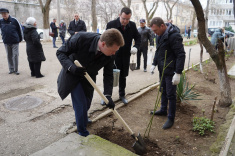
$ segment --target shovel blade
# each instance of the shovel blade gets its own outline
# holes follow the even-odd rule
[[[141,155],[146,154],[147,153],[146,144],[145,144],[143,139],[139,133],[137,137],[138,140],[139,141],[137,141],[133,144],[132,148],[135,150],[136,154]]]

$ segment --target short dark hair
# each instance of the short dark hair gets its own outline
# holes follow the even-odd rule
[[[162,24],[166,25],[165,24],[162,18],[158,17],[156,17],[152,19],[150,25],[152,28],[153,24],[154,24],[158,26],[159,28]]]
[[[130,8],[128,7],[124,7],[121,9],[121,13],[119,14],[122,14],[124,12],[126,15],[131,14],[132,14],[132,12]]]
[[[122,47],[122,45],[123,47],[125,43],[122,35],[119,30],[115,29],[116,28],[112,28],[107,30],[100,36],[100,40],[103,42],[104,41],[106,43],[107,47],[110,47],[114,45],[115,43],[118,46]]]

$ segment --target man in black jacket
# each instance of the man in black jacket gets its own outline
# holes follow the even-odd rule
[[[123,7],[121,11],[118,18],[108,23],[106,29],[110,29],[113,28],[117,29],[122,33],[125,43],[125,45],[119,49],[116,53],[115,58],[115,64],[114,68],[116,68],[120,70],[119,84],[119,94],[120,98],[124,104],[127,104],[128,102],[125,97],[126,79],[128,75],[129,71],[130,59],[131,54],[136,54],[138,49],[140,45],[141,36],[139,34],[135,23],[131,21],[130,20],[132,13],[130,8],[126,7]],[[112,92],[107,92],[107,91],[104,86],[104,93],[107,93],[107,95],[112,95]],[[133,39],[135,40],[135,44],[131,49]],[[101,101],[101,105],[105,104],[103,103],[105,102]]]
[[[120,47],[124,45],[124,41],[122,35],[118,30],[114,29],[106,30],[102,35],[95,33],[82,32],[76,34],[65,43],[65,45],[59,48],[56,53],[59,60],[63,67],[60,73],[57,81],[58,85],[58,91],[60,96],[62,100],[67,97],[70,92],[71,94],[72,102],[75,113],[75,115],[78,133],[82,136],[90,135],[86,128],[88,120],[87,113],[90,107],[93,96],[93,88],[88,81],[84,77],[86,71],[95,82],[96,80],[96,76],[101,68],[103,68],[104,84],[105,89],[107,93],[112,93],[113,83],[113,56]],[[111,96],[106,96],[109,101],[110,102],[106,105],[110,108],[114,109],[115,105],[112,100]],[[74,64],[74,60],[78,60],[83,67],[78,67]]]
[[[19,47],[19,42],[21,42],[23,38],[23,32],[20,23],[15,18],[10,16],[9,14],[9,10],[5,8],[0,8],[0,13],[1,13],[3,18],[1,19],[0,20],[0,27],[2,35],[3,43],[4,43],[7,54],[8,63],[9,69],[9,74],[16,73],[14,74],[19,75],[18,68]]]
[[[160,78],[163,77],[161,84],[161,90],[162,94],[161,99],[161,110],[154,112],[152,110],[151,114],[167,116],[167,110],[168,102],[169,100],[168,119],[162,128],[167,129],[172,127],[174,123],[176,108],[176,88],[180,81],[180,76],[184,68],[185,58],[185,54],[184,47],[182,43],[183,39],[175,26],[171,25],[167,26],[160,17],[156,17],[152,19],[150,26],[152,30],[157,34],[157,45],[153,64],[152,65],[151,70],[152,74],[154,70],[158,64],[158,69],[160,73]],[[167,53],[165,66],[167,66],[163,74],[164,63],[165,57],[165,53]]]
[[[58,48],[56,45],[56,38],[58,37],[58,33],[57,29],[59,28],[56,24],[56,18],[53,18],[53,22],[50,23],[50,25],[51,29],[54,34],[53,39],[53,48]]]
[[[153,36],[151,31],[150,28],[146,27],[146,24],[145,19],[141,19],[140,22],[140,28],[138,28],[138,31],[141,36],[141,42],[140,47],[137,53],[137,65],[136,70],[139,70],[140,68],[140,63],[141,53],[143,53],[144,63],[144,72],[147,72],[147,60],[148,44],[148,40],[150,43],[150,51],[152,51],[154,45]]]
[[[77,33],[79,32],[83,32],[81,31],[85,32],[87,31],[85,22],[84,21],[80,19],[78,14],[75,14],[74,16],[74,20],[70,22],[68,29],[68,31],[70,34],[72,36]]]

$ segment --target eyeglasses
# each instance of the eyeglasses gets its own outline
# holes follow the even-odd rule
[[[124,18],[121,16],[120,16],[122,20],[130,21],[129,20],[131,19],[129,18]]]
[[[77,17],[79,16],[75,16],[73,17]]]

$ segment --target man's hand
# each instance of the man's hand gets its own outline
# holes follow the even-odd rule
[[[174,85],[178,85],[180,81],[180,74],[175,73],[172,79],[172,84]]]
[[[111,97],[112,96],[106,96],[107,100],[108,98],[109,103],[105,105],[111,109],[114,109],[115,107],[115,105]]]
[[[70,68],[70,70],[69,70],[72,74],[82,77],[86,74],[84,73],[88,71],[83,67],[77,67],[74,63]]]
[[[137,49],[136,47],[132,47],[130,53],[134,55],[136,54],[138,50]]]
[[[152,51],[154,47],[155,46],[150,46],[150,51]]]
[[[150,69],[151,74],[154,74],[154,69],[157,67],[153,65],[152,65]]]

